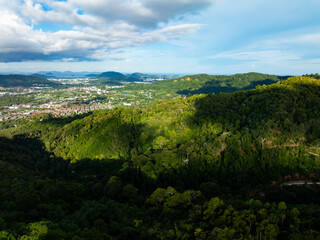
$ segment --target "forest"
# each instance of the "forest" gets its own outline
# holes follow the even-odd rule
[[[280,76],[250,72],[251,73],[228,75],[211,75],[205,74],[189,75],[171,80],[161,81],[156,82],[151,85],[143,85],[139,84],[129,85],[125,88],[128,90],[145,90],[162,91],[168,94],[180,96],[185,96],[189,97],[195,94],[206,94],[213,93],[217,94],[221,93],[238,91],[239,90],[243,90],[254,89],[258,85],[267,85],[278,82],[284,80],[288,78],[288,76]]]
[[[293,239],[320,239],[320,194],[319,190],[320,174],[320,80],[312,76],[255,79],[250,73],[253,78],[248,80],[243,75],[235,76],[228,82],[225,76],[219,76],[208,84],[181,91],[176,87],[173,91],[187,97],[157,102],[145,108],[118,108],[59,118],[47,114],[14,121],[0,122],[0,173],[2,177],[0,184],[0,239],[192,239]],[[196,75],[168,81],[167,86],[187,83],[201,78]]]
[[[31,87],[36,85],[49,86],[59,86],[59,84],[53,82],[46,79],[46,78],[38,76],[15,75],[0,75],[0,87],[10,88],[11,87]]]

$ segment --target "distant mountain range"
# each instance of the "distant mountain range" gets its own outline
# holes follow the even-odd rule
[[[49,78],[79,78],[90,77],[94,77],[100,74],[101,73],[93,72],[81,72],[63,71],[65,72],[53,71],[48,72],[44,71],[40,71],[42,72],[38,72],[31,75],[34,76],[39,76]]]
[[[170,79],[174,76],[157,75],[140,73],[123,74],[119,72],[111,71],[104,72],[100,73],[92,72],[77,72],[65,71],[66,72],[53,71],[49,72],[43,71],[30,75],[20,74],[6,74],[0,75],[0,87],[31,87],[35,85],[55,86],[60,85],[47,79],[48,78],[92,78],[92,83],[97,84],[121,85],[125,82],[130,83],[136,82],[140,82],[153,80],[161,78],[162,79]]]
[[[124,74],[117,72],[111,71],[107,71],[109,72],[104,72],[99,75],[95,76],[95,78],[98,78],[100,83],[105,84],[118,84],[122,82],[137,82],[152,81],[160,79],[171,79],[181,77],[178,75],[168,75],[158,74],[160,75],[154,74],[149,74],[141,73],[137,72],[129,74]]]
[[[125,80],[129,80],[126,78],[134,78],[139,80],[137,81],[145,80],[149,78],[155,79],[157,78],[161,78],[170,79],[180,77],[180,75],[175,75],[153,74],[147,74],[138,72],[126,74],[121,74],[123,73],[113,71],[99,72],[77,72],[67,71],[63,72],[55,71],[42,71],[32,74],[32,76],[37,76],[49,78],[82,78],[86,77],[93,78],[116,78],[120,79],[122,78]]]

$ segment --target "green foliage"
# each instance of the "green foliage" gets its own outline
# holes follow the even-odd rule
[[[0,239],[318,239],[320,232],[319,225],[320,193],[317,185],[299,186],[285,186],[287,180],[299,179],[319,181],[319,137],[318,128],[320,116],[320,84],[318,80],[305,77],[294,77],[269,86],[260,86],[253,90],[222,94],[196,95],[189,98],[157,102],[146,109],[130,108],[121,108],[84,115],[58,119],[48,115],[1,124],[0,153],[0,173],[2,177],[0,184]],[[20,125],[12,129],[13,124]]]
[[[320,79],[320,75],[317,73],[313,73],[315,74],[306,74],[302,76],[304,76],[317,79],[319,80]]]
[[[29,224],[28,228],[29,232],[28,235],[24,235],[19,238],[19,239],[24,240],[36,240],[41,239],[41,236],[46,235],[46,234],[48,231],[48,227],[46,226],[47,222],[36,222],[38,223],[33,223]]]
[[[149,103],[154,103],[160,100],[166,100],[175,98],[188,97],[197,94],[206,94],[213,93],[217,94],[221,93],[234,92],[240,90],[254,89],[257,85],[269,85],[286,79],[288,77],[281,77],[274,75],[255,73],[247,73],[245,74],[237,74],[228,76],[226,75],[210,75],[204,74],[190,75],[171,80],[159,81],[149,84],[131,84],[126,86],[122,91],[125,92],[131,92],[131,95],[138,96],[142,93],[147,94],[139,102],[144,106],[149,105]],[[144,98],[148,95],[147,99]]]

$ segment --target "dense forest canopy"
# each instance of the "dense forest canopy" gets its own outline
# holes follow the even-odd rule
[[[220,86],[218,92],[197,95],[197,86],[182,95],[193,97],[158,102],[144,109],[136,108],[122,108],[63,118],[54,118],[49,114],[11,122],[3,122],[0,126],[0,170],[3,180],[0,184],[0,239],[307,239],[320,239],[319,216],[319,187],[312,181],[319,182],[320,116],[320,80],[307,77],[292,77],[285,80],[273,77],[249,74],[253,78],[247,81],[243,75],[235,76],[221,87],[222,79],[231,79],[227,76],[215,77],[215,82],[208,74],[208,90]],[[196,82],[197,76],[189,76],[159,84],[167,84],[168,88],[177,84],[187,84],[192,81]],[[309,182],[310,186],[290,186],[293,180]],[[230,88],[244,89],[254,85],[258,86],[254,89],[229,93]]]

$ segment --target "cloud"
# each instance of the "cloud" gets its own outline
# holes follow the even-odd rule
[[[65,62],[72,62],[76,60],[73,58],[63,58],[62,61]]]
[[[213,62],[219,65],[220,63],[227,65],[252,64],[255,66],[278,66],[280,65],[285,66],[309,65],[316,64],[319,60],[319,55],[316,49],[320,49],[320,29],[317,27],[311,27],[304,29],[295,29],[273,34],[265,35],[264,38],[257,39],[243,46],[237,46],[234,50],[222,51],[208,57],[209,62]]]
[[[71,0],[65,1],[43,0],[24,0],[8,1],[0,0],[0,62],[15,62],[31,60],[59,60],[74,59],[71,61],[94,60],[99,60],[109,57],[114,59],[118,58],[110,56],[115,50],[152,43],[179,39],[184,36],[195,32],[202,25],[193,23],[178,24],[173,21],[177,18],[196,13],[212,4],[215,0],[200,0],[196,1],[190,0],[121,0]],[[48,26],[69,26],[69,30],[54,30]]]
[[[131,25],[142,27],[155,27],[162,22],[167,22],[172,19],[178,18],[187,14],[195,14],[201,10],[211,5],[215,0],[159,0],[96,0],[90,1],[84,0],[70,0],[70,3],[74,6],[83,9],[89,13],[100,17],[104,19],[108,22],[125,22]]]
[[[284,33],[283,36],[273,36],[269,39],[257,41],[247,46],[233,50],[220,52],[207,58],[204,64],[209,64],[214,66],[222,72],[247,72],[254,71],[286,75],[290,75],[294,74],[299,75],[310,72],[314,72],[320,61],[319,55],[313,51],[320,48],[319,41],[319,34],[315,33],[299,33],[295,32],[295,34],[291,33]]]

